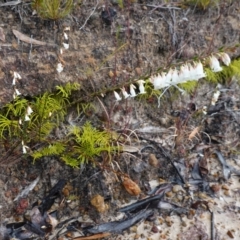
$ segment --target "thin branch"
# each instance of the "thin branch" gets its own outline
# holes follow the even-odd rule
[[[88,16],[84,23],[79,29],[80,30],[82,30],[84,28],[88,21],[95,11],[99,3],[99,1],[97,0],[97,3],[94,8],[90,15]]]

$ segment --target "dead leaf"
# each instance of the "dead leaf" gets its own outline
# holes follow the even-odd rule
[[[32,44],[44,46],[50,45],[48,46],[56,46],[56,44],[47,43],[45,42],[39,41],[31,38],[26,35],[25,35],[18,31],[14,29],[12,30],[14,35],[20,40],[27,43]]]
[[[0,27],[0,41],[1,39],[4,43],[5,41],[5,35],[2,27]]]
[[[139,195],[141,192],[141,190],[139,186],[137,185],[139,184],[137,184],[129,178],[128,177],[124,177],[123,184],[123,185],[128,193],[135,196]]]
[[[188,138],[188,140],[192,140],[198,133],[199,135],[200,127],[195,127],[191,133],[190,134]]]
[[[73,238],[75,240],[90,240],[103,238],[111,235],[111,233],[98,233],[100,234],[96,234],[91,236],[85,236]]]

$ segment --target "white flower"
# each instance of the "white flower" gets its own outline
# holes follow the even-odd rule
[[[70,27],[68,27],[70,26],[66,27],[65,26],[64,31],[70,31]]]
[[[63,71],[63,66],[60,62],[59,64],[58,62],[56,70],[60,73],[61,72]]]
[[[22,148],[23,154],[26,154],[27,153],[27,149],[29,149],[29,147],[25,145],[23,139],[22,141]]]
[[[214,72],[217,72],[222,71],[222,67],[221,67],[219,62],[217,58],[215,56],[211,56],[209,60],[211,62],[209,62],[211,70]]]
[[[150,77],[150,80],[153,85],[154,85],[154,89],[161,89],[166,87],[169,86],[169,83],[166,83],[165,78],[166,80],[166,76],[165,73],[161,73],[161,74],[159,73],[158,75]]]
[[[220,57],[223,63],[227,66],[229,66],[229,65],[231,62],[231,60],[228,54],[226,53],[222,53],[221,52]]]
[[[174,85],[178,83],[179,79],[179,77],[177,69],[170,69],[169,71],[171,75],[171,85]]]
[[[29,115],[26,114],[25,116],[25,120],[23,121],[30,121]]]
[[[16,83],[16,78],[14,76],[12,83],[13,87]]]
[[[131,95],[129,94],[128,94],[124,87],[122,88],[121,89],[122,93],[125,99],[129,97]]]
[[[140,94],[142,94],[146,93],[145,90],[144,85],[145,81],[143,80],[138,80],[137,83],[139,84],[139,88]]]
[[[215,105],[219,98],[221,92],[218,90],[213,94],[213,96],[211,101],[211,105]]]
[[[18,89],[15,88],[15,93],[17,96],[21,95],[21,94]]]
[[[135,91],[136,87],[132,84],[130,84],[130,95],[131,97],[135,97],[137,95]]]
[[[205,116],[207,113],[207,106],[203,106],[202,111]]]
[[[206,74],[204,72],[203,66],[201,62],[199,61],[193,68],[193,70],[192,70],[195,77],[191,79],[194,80],[198,80],[198,79],[206,77]]]
[[[115,99],[116,97],[116,101],[118,101],[122,100],[122,99],[119,94],[115,91],[113,91],[114,93]]]
[[[163,76],[165,75],[164,79],[163,77],[164,81],[165,85],[168,86],[172,85],[171,80],[172,82],[172,72],[170,68],[170,71],[166,74],[162,73],[165,74]]]
[[[27,115],[32,115],[30,114],[34,112],[33,111],[29,105],[27,108]]]
[[[60,53],[62,56],[63,52],[62,48],[60,48],[60,49]]]
[[[64,39],[67,40],[68,40],[68,36],[67,33],[64,32]]]
[[[178,83],[183,83],[189,80],[191,80],[191,73],[187,64],[183,64],[180,68]]]
[[[14,78],[17,79],[22,79],[19,73],[18,73],[14,71]]]
[[[19,121],[19,125],[22,125],[22,121],[20,117]]]
[[[69,44],[68,43],[64,43],[63,41],[63,46],[65,49],[69,49]]]

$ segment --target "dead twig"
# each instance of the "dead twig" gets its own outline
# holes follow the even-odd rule
[[[79,29],[80,30],[82,30],[85,26],[90,18],[94,13],[99,3],[99,1],[97,0],[97,2],[93,10],[89,16],[87,18],[84,23]]]
[[[12,6],[17,5],[23,1],[20,0],[16,0],[18,1],[12,1],[1,4],[0,3],[0,7],[8,6]]]
[[[20,40],[27,43],[32,44],[44,46],[58,46],[55,44],[49,43],[36,40],[29,37],[27,35],[23,34],[20,32],[14,29],[12,30],[14,35]]]

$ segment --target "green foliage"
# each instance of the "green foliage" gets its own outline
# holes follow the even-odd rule
[[[195,88],[198,82],[199,81],[194,81],[194,80],[192,81],[188,81],[185,83],[178,84],[178,87],[183,90],[187,92],[187,93],[191,93]]]
[[[48,146],[37,150],[32,155],[35,160],[39,159],[45,156],[59,156],[61,160],[62,160],[68,165],[72,167],[78,167],[79,165],[91,162],[93,165],[95,162],[94,158],[101,155],[103,152],[108,154],[110,157],[110,154],[118,150],[118,147],[110,145],[114,142],[113,141],[109,132],[105,131],[100,131],[93,127],[91,125],[88,121],[84,126],[80,128],[75,126],[71,128],[69,136],[65,139],[63,139]]]
[[[222,66],[223,70],[219,72],[214,72],[209,68],[205,68],[204,70],[206,74],[206,80],[207,80],[212,83],[222,83],[228,80],[234,76],[236,76],[240,77],[240,60],[233,60],[229,66]]]
[[[71,129],[70,136],[71,134],[70,141],[74,142],[73,152],[69,153],[71,158],[77,157],[78,161],[78,166],[80,163],[84,163],[93,162],[94,164],[94,157],[99,156],[100,156],[101,153],[105,152],[109,154],[119,149],[115,146],[110,145],[113,141],[109,132],[105,131],[100,131],[93,127],[91,125],[89,122],[86,122],[84,126],[82,128],[76,127],[76,126]]]
[[[73,0],[34,0],[32,3],[32,8],[37,11],[37,12],[41,18],[46,19],[57,20],[65,17],[71,12],[73,5]]]
[[[234,59],[228,67],[224,67],[224,68],[222,72],[223,77],[228,78],[232,78],[230,77],[236,76],[240,77],[240,59],[236,59],[235,61]]]
[[[34,143],[44,141],[49,135],[53,129],[57,126],[63,121],[66,114],[67,108],[69,104],[69,99],[71,94],[73,90],[77,90],[80,86],[77,84],[71,84],[69,83],[65,86],[57,87],[57,91],[54,93],[49,93],[47,92],[42,95],[30,100],[18,97],[11,102],[5,105],[0,111],[0,141],[6,140],[11,146],[11,142],[15,141],[34,144]],[[29,107],[33,112],[29,113]]]
[[[46,147],[42,148],[41,149],[36,151],[31,154],[32,158],[33,156],[34,161],[45,156],[51,156],[55,155],[58,156],[64,152],[65,151],[65,147],[66,147],[63,143],[59,142],[54,142],[56,143],[51,144]]]

